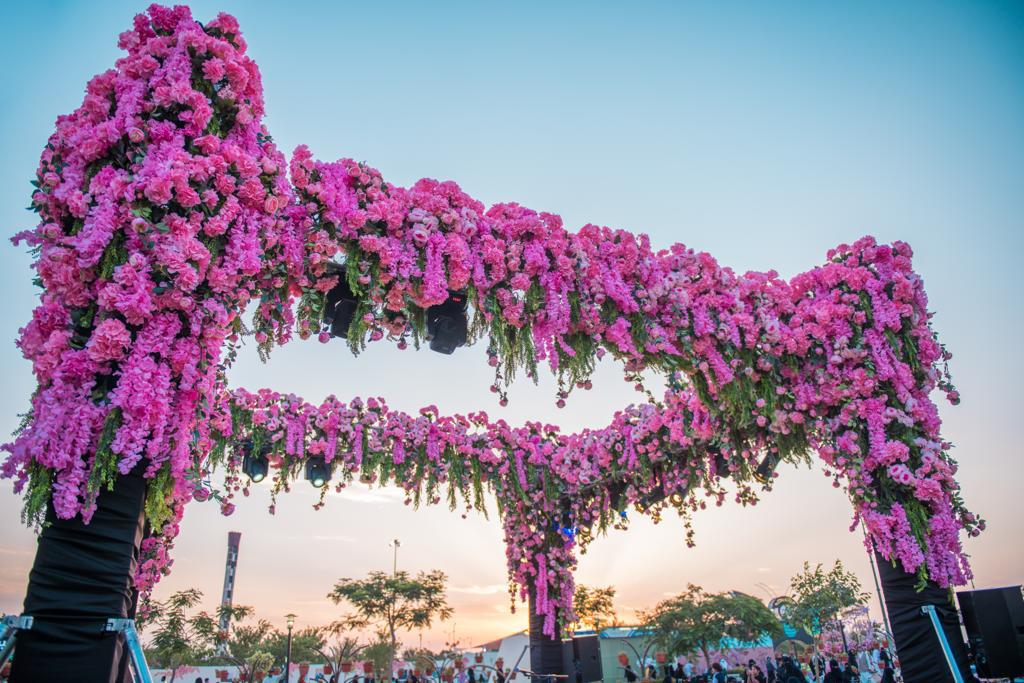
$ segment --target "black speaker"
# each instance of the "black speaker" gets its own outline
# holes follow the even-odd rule
[[[603,680],[603,669],[601,660],[599,638],[597,634],[577,636],[562,641],[563,668],[568,675],[568,683],[593,683]]]
[[[1024,593],[1021,585],[1008,587],[959,592],[957,596],[969,642],[979,674],[985,677],[1011,677],[1024,675]]]

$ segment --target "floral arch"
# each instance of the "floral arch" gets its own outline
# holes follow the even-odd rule
[[[217,465],[228,471],[228,498],[247,484],[242,465],[266,457],[280,491],[308,465],[326,467],[335,481],[395,482],[412,501],[481,507],[487,489],[500,501],[511,588],[533,595],[547,634],[556,634],[558,614],[570,613],[575,554],[594,530],[624,523],[619,513],[631,506],[657,516],[670,506],[681,514],[728,497],[723,478],[734,481],[736,502],[753,503],[779,463],[817,456],[849,496],[877,551],[921,580],[952,587],[971,576],[958,534],[977,534],[984,524],[963,507],[932,391],[957,401],[908,244],[882,245],[867,237],[828,252],[826,263],[786,281],[772,272],[739,274],[680,244],[654,250],[646,236],[590,225],[569,233],[558,216],[509,203],[486,207],[451,182],[422,180],[409,188],[396,187],[363,162],[319,162],[302,146],[286,161],[264,126],[261,77],[233,18],[223,14],[203,26],[186,9],[152,6],[118,41],[127,54],[89,82],[82,107],[60,118],[39,162],[32,202],[40,223],[15,238],[33,248],[41,301],[17,342],[39,380],[29,412],[2,469],[25,494],[27,516],[38,521],[50,505],[57,517],[91,519],[99,492],[140,467],[148,480],[145,513],[149,525],[135,586],[145,594],[170,566],[170,550],[186,503],[209,495],[202,480]],[[570,434],[538,421],[514,427],[483,412],[447,416],[430,406],[413,415],[390,409],[383,399],[327,400],[317,405],[269,390],[230,389],[225,375],[242,338],[251,332],[264,356],[296,336],[323,340],[340,295],[350,307],[351,323],[340,330],[355,352],[370,341],[420,342],[429,336],[430,312],[468,300],[468,342],[486,343],[498,393],[520,371],[535,374],[543,364],[558,377],[560,406],[574,389],[587,388],[596,358],[610,352],[630,374],[655,369],[669,380],[665,394],[621,409],[607,427]],[[242,319],[247,307],[256,309],[250,330]]]

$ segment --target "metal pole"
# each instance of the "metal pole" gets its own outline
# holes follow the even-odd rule
[[[105,631],[121,634],[124,638],[125,644],[129,654],[136,683],[152,683],[153,680],[136,630],[134,620],[125,618],[109,618],[105,626]]]
[[[292,633],[293,626],[290,622],[288,625],[288,631],[286,651],[286,658],[284,676],[283,681],[286,683],[290,680],[290,659],[291,655]]]
[[[872,540],[872,552],[868,553],[874,580],[876,587],[876,594],[880,604],[883,620],[887,634],[891,637],[892,631],[889,621],[888,614],[883,597],[877,568],[874,555],[874,544]],[[862,520],[861,525],[865,538],[869,538]]]
[[[845,652],[847,656],[847,662],[851,661],[852,659],[849,646],[847,640],[843,623],[841,617],[838,621],[842,637]]]
[[[519,669],[519,665],[521,661],[526,654],[529,648],[527,644],[523,649],[513,666],[510,672],[508,679],[511,680]]]
[[[393,564],[393,575],[397,575],[397,553],[400,546],[400,540],[396,538],[392,541],[392,545],[394,549]]]
[[[940,625],[934,604],[921,606],[921,611],[928,615],[938,638],[945,658],[953,677],[955,683],[964,683],[964,680],[960,672],[955,663],[953,655],[944,631]]]

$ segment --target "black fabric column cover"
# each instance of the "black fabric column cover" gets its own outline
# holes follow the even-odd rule
[[[84,525],[80,517],[69,520],[57,519],[51,506],[47,514],[47,524],[41,532],[22,613],[35,617],[32,630],[18,632],[10,681],[14,683],[121,683],[128,680],[123,639],[103,631],[107,618],[134,616],[136,596],[133,583],[143,532],[143,516],[146,484],[140,467],[131,473],[118,478],[112,491],[101,491],[97,509],[90,523]]]
[[[565,674],[562,651],[562,641],[558,638],[551,638],[543,633],[544,616],[535,613],[535,595],[534,588],[531,584],[528,594],[529,624],[529,644],[531,669],[535,674],[544,675],[554,675]]]
[[[922,606],[929,604],[935,605],[937,614],[965,682],[972,680],[967,662],[966,650],[961,633],[958,614],[951,602],[949,591],[931,582],[920,592],[915,590],[917,577],[904,571],[901,565],[895,566],[876,552],[876,562],[896,649],[905,683],[941,683],[954,680],[929,616],[921,611]]]

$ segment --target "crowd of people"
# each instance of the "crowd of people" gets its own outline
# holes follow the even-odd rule
[[[763,664],[751,659],[743,666],[730,665],[724,658],[701,670],[689,662],[660,665],[649,664],[639,673],[630,666],[624,667],[624,677],[627,683],[636,683],[642,677],[646,680],[668,683],[897,683],[896,668],[887,651],[879,647],[872,651],[847,656],[842,664],[836,658],[828,659],[823,655],[815,654],[803,660],[786,655],[778,655],[766,658]]]

